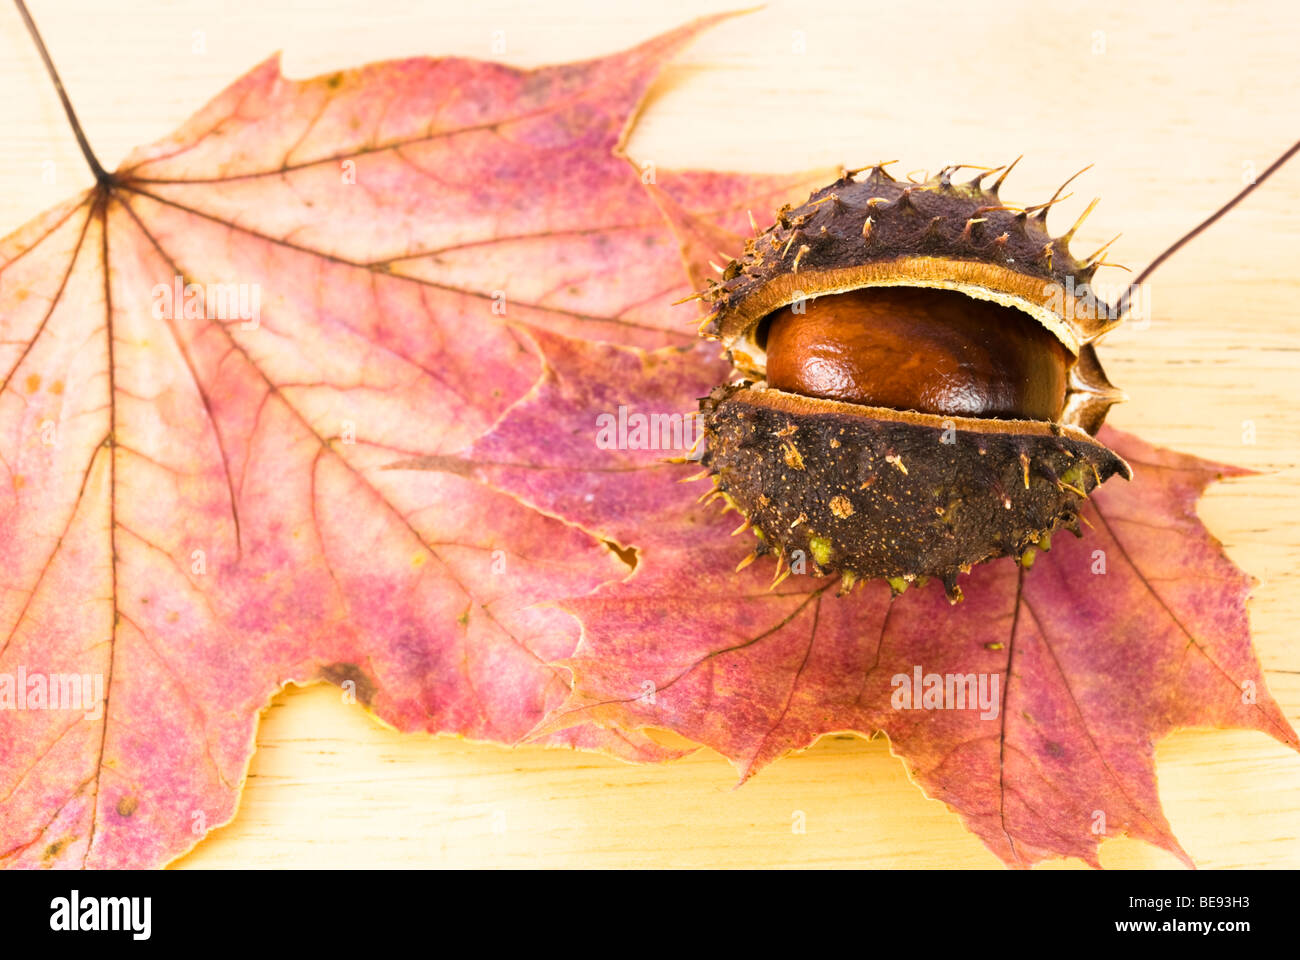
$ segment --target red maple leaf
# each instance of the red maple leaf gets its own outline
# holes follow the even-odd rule
[[[135,152],[114,175],[0,241],[0,478],[0,718],[0,864],[139,867],[169,861],[233,815],[261,710],[284,683],[331,679],[393,726],[513,743],[568,695],[569,674],[554,663],[572,652],[579,631],[572,617],[544,601],[588,591],[628,569],[601,540],[464,477],[383,470],[398,455],[434,456],[463,448],[531,390],[543,367],[530,331],[615,339],[648,347],[694,342],[693,330],[660,306],[690,289],[671,235],[621,150],[625,127],[663,63],[711,21],[705,19],[614,57],[530,71],[459,59],[396,61],[299,82],[284,79],[274,59],[249,72],[167,139]],[[784,199],[794,178],[662,173],[681,200],[730,223],[751,203]],[[676,755],[640,735],[588,726],[547,737],[547,743],[603,749],[636,760]],[[71,677],[85,680],[85,709],[49,703]]]

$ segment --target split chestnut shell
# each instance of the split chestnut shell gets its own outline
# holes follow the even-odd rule
[[[966,183],[953,183],[951,167],[922,183],[895,180],[880,166],[844,175],[796,208],[786,207],[701,296],[713,306],[700,332],[721,341],[738,377],[700,402],[707,444],[704,462],[719,492],[746,517],[760,540],[755,555],[774,553],[789,566],[802,561],[811,573],[840,573],[847,588],[858,580],[885,578],[897,592],[915,581],[937,576],[954,602],[961,597],[957,576],[984,560],[1010,555],[1027,565],[1060,526],[1079,534],[1079,504],[1091,490],[1115,474],[1130,477],[1129,465],[1095,438],[1110,405],[1123,397],[1103,373],[1092,344],[1119,321],[1089,286],[1101,259],[1076,260],[1067,246],[1076,227],[1053,239],[1044,228],[1049,202],[1028,208],[1010,207],[997,198],[1002,179],[984,188],[989,171]]]

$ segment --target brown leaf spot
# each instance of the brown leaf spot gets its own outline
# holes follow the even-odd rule
[[[380,469],[389,470],[423,470],[444,472],[459,476],[472,477],[475,465],[473,462],[459,457],[444,455],[429,455],[394,462],[383,465]]]
[[[602,543],[632,570],[636,569],[638,562],[638,550],[634,547],[623,547],[613,541],[605,540]]]
[[[374,683],[355,663],[337,662],[322,667],[318,673],[320,678],[341,687],[348,682],[354,683],[356,698],[365,706],[370,706],[372,700],[376,690]]]
[[[129,817],[133,815],[138,805],[138,799],[134,796],[122,796],[116,805],[116,810],[119,815],[123,817]]]

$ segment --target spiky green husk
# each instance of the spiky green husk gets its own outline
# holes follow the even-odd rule
[[[708,449],[703,461],[719,489],[761,535],[757,555],[774,552],[790,566],[802,559],[809,573],[840,574],[849,588],[857,580],[886,579],[896,592],[929,576],[942,580],[951,600],[960,599],[957,576],[981,561],[1008,554],[1030,564],[1034,550],[1050,545],[1050,534],[1062,526],[1077,533],[1079,504],[1089,491],[1113,475],[1130,476],[1125,461],[1080,430],[1031,421],[996,421],[947,418],[805,398],[744,383],[718,387],[701,404]]]

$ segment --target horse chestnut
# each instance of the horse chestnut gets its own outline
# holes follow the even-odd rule
[[[708,447],[702,459],[719,492],[745,516],[760,540],[752,559],[772,551],[788,563],[804,558],[817,574],[840,573],[846,590],[860,579],[885,578],[897,593],[913,582],[939,577],[953,603],[962,597],[956,577],[984,560],[1011,554],[1027,565],[1060,526],[1079,532],[1078,505],[1089,491],[1115,474],[1130,477],[1128,464],[1094,437],[1112,403],[1124,397],[1105,377],[1091,343],[1117,323],[1116,313],[1094,297],[1088,283],[1102,259],[1076,260],[1067,247],[1075,228],[1053,239],[1044,228],[1049,202],[1028,208],[1006,206],[996,197],[1003,177],[986,190],[987,171],[964,184],[952,183],[953,166],[922,183],[899,182],[877,165],[862,179],[849,172],[796,208],[786,207],[701,296],[713,306],[700,332],[721,341],[739,377],[700,402]]]
[[[1006,419],[1056,420],[1062,412],[1071,357],[1062,345],[1026,313],[949,291],[892,287],[858,290],[810,301],[799,314],[788,306],[769,316],[765,340],[766,380],[770,387],[808,396],[931,413]]]

